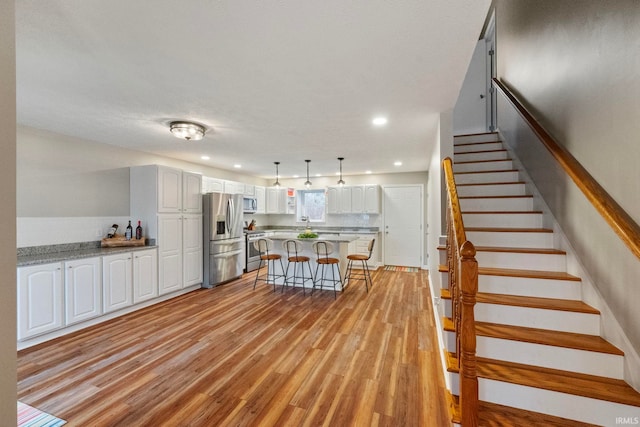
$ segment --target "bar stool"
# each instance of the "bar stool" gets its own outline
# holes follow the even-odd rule
[[[256,286],[258,280],[264,281],[268,284],[271,282],[275,291],[276,282],[274,281],[278,278],[282,278],[286,281],[285,272],[280,254],[271,253],[273,246],[273,240],[265,238],[261,238],[253,242],[255,248],[260,254],[260,259],[255,280],[253,289],[255,290]],[[267,267],[267,273],[260,278],[260,269],[264,262]],[[279,261],[282,274],[276,274],[275,269],[275,261]]]
[[[285,286],[290,284],[294,287],[299,284],[303,289],[303,295],[306,295],[306,291],[304,286],[305,282],[311,280],[313,283],[313,275],[310,266],[310,258],[299,254],[302,252],[302,244],[300,241],[291,239],[283,242],[283,246],[287,253],[287,257],[288,263],[285,272]],[[294,264],[293,275],[289,277],[289,268],[292,263]],[[306,263],[309,274],[309,278],[305,276],[304,266]],[[298,264],[300,264],[301,276],[296,275]]]
[[[371,257],[375,242],[375,239],[372,239],[368,245],[368,255],[356,254],[348,254],[347,256],[348,262],[346,274],[345,282],[350,284],[350,280],[353,278],[355,280],[364,280],[367,292],[368,294],[368,287],[372,286],[372,282],[368,265],[368,261]],[[362,264],[362,273],[358,272],[354,273],[353,270],[353,261],[360,261]]]
[[[328,282],[332,284],[334,293],[334,299],[337,299],[336,284],[342,284],[342,279],[339,266],[339,259],[333,257],[329,257],[333,252],[334,248],[332,243],[325,241],[315,241],[312,246],[317,258],[316,262],[317,262],[315,274],[315,278],[311,294],[312,294],[317,285],[320,290],[324,288],[323,282]],[[325,268],[328,264],[330,266],[332,279],[325,278]],[[336,266],[338,271],[338,278],[336,281],[335,274]],[[318,269],[322,266],[320,273],[318,277]]]

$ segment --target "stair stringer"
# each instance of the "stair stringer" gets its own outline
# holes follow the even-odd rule
[[[520,180],[525,182],[527,189],[533,196],[534,209],[543,212],[543,227],[554,229],[554,247],[566,251],[567,272],[582,279],[581,292],[583,302],[592,306],[600,311],[600,336],[624,352],[624,379],[631,387],[640,392],[640,355],[633,346],[603,297],[595,285],[593,280],[579,258],[559,224],[555,219],[551,211],[525,168],[509,145],[503,135],[498,132],[503,143],[504,148],[508,151],[513,162],[514,169],[518,170],[520,174]]]

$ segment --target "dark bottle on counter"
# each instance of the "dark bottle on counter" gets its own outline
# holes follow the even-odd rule
[[[141,222],[139,219],[136,229],[135,236],[136,240],[138,240],[142,238],[142,231]]]
[[[130,219],[126,228],[125,236],[125,240],[131,240],[132,236],[133,229],[131,223]]]
[[[113,224],[109,230],[107,236],[109,238],[113,238],[116,234],[117,228],[118,230],[118,226],[117,224]]]

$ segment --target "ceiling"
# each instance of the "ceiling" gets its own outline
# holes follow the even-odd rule
[[[242,164],[241,173],[271,178],[275,173],[274,161],[280,161],[280,176],[305,175],[305,159],[311,159],[311,173],[334,174],[338,167],[337,157],[344,157],[344,174],[427,171],[431,146],[436,139],[439,112],[453,108],[491,0],[328,0],[324,1],[192,0],[183,1],[155,0],[21,0],[16,2],[17,123],[83,139],[144,151],[227,170],[234,170],[233,164]],[[202,141],[182,142],[169,133],[168,122],[188,119],[202,124],[209,130]],[[374,127],[370,120],[380,115],[388,117],[387,126]]]

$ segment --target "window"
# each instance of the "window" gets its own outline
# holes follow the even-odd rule
[[[296,214],[299,221],[305,221],[307,217],[309,222],[325,222],[325,193],[324,189],[316,189],[312,190],[297,190],[297,210]]]

